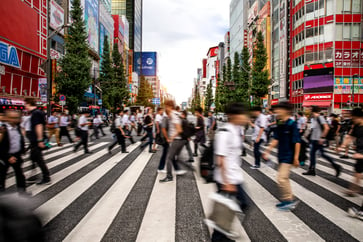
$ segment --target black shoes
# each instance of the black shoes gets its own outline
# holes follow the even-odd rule
[[[336,171],[336,177],[339,177],[341,172],[342,168],[340,165],[336,164],[335,163],[334,167]]]
[[[149,153],[156,153],[158,151],[154,150],[149,150]]]
[[[110,154],[111,156],[112,153],[110,148],[106,148],[108,149],[108,154]]]
[[[173,181],[173,178],[171,177],[166,177],[163,179],[159,180],[160,183],[164,183]]]
[[[40,185],[47,185],[51,184],[51,182],[50,178],[44,179],[43,177],[43,179],[35,184]]]
[[[343,156],[340,156],[340,158],[345,159],[349,159],[349,156],[345,155],[341,155]]]
[[[83,154],[93,154],[93,152],[91,151],[87,151]]]
[[[193,154],[194,157],[198,157],[198,154]]]
[[[310,169],[306,172],[302,173],[302,175],[316,176],[315,169]]]
[[[120,153],[129,153],[129,151],[123,151]]]

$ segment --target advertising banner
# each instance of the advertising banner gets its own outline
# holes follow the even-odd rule
[[[54,0],[52,0],[50,3],[50,9],[51,13],[50,18],[50,22],[49,24],[51,28],[56,29],[61,26],[64,25],[64,11],[62,7],[57,4]],[[64,35],[64,30],[61,30],[59,33],[63,35]]]
[[[316,100],[321,101],[331,101],[333,98],[333,94],[331,93],[325,93],[327,94],[323,93],[325,94],[305,94],[304,97],[304,101],[312,101]]]
[[[100,60],[102,63],[102,58],[104,46],[105,37],[107,34],[106,35],[106,30],[103,24],[101,22],[99,26],[99,32],[100,30],[99,35],[100,33],[99,42],[100,42],[99,45],[99,53],[101,60]]]
[[[250,25],[248,24],[252,23],[257,16],[258,12],[258,2],[260,1],[255,1],[253,5],[250,8],[248,14],[247,24]]]
[[[363,89],[363,78],[356,78],[355,80],[354,78],[350,77],[343,77],[339,78],[335,78],[334,93],[337,94],[352,94],[353,86],[353,79],[354,79],[354,88],[354,93],[361,93],[361,92]]]
[[[126,17],[127,16],[122,15],[121,17],[124,24],[124,41],[127,47],[129,47],[129,23]]]
[[[134,65],[135,69],[136,67],[136,71],[139,75],[148,76],[156,76],[157,74],[157,53],[155,52],[135,52]]]
[[[38,81],[38,85],[39,95],[42,102],[45,103],[47,102],[47,79],[45,78],[39,78]]]
[[[280,74],[280,98],[285,98],[286,96],[286,67],[287,69],[286,65],[287,47],[287,38],[286,27],[287,17],[286,19],[287,4],[286,0],[280,0],[279,16],[280,20],[280,25],[279,29],[280,37],[280,56],[279,60]]]
[[[88,34],[88,41],[91,48],[98,53],[99,51],[99,15],[98,17],[99,9],[99,5],[98,0],[86,0],[85,3],[85,16],[86,30]]]
[[[210,48],[208,53],[209,55],[209,57],[214,57],[218,55],[218,47],[212,47],[214,48]]]
[[[333,92],[334,82],[333,75],[319,75],[315,76],[310,76],[304,77],[304,93],[310,93]]]

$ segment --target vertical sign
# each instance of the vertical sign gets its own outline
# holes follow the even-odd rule
[[[38,85],[39,95],[41,99],[42,102],[45,103],[47,102],[47,78],[39,78],[38,81]]]
[[[85,18],[86,28],[88,35],[88,42],[91,48],[98,53],[99,51],[99,4],[98,0],[86,0],[85,3]]]
[[[280,0],[279,16],[280,22],[279,32],[280,34],[280,54],[279,58],[280,76],[280,98],[285,98],[286,96],[286,71],[287,45],[286,21],[287,22],[286,16],[287,6],[286,0]]]

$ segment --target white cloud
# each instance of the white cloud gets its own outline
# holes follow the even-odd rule
[[[194,78],[196,77],[197,69],[202,67],[202,59],[206,57],[207,52],[209,48],[215,46],[224,41],[224,35],[228,31],[229,23],[229,0],[144,0],[143,31],[143,51],[157,51],[159,55],[159,60],[158,65],[161,82],[167,87],[169,92],[176,97],[178,103],[185,101],[190,96]]]

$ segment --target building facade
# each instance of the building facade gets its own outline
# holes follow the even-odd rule
[[[361,0],[322,0],[308,1],[296,0],[290,2],[291,15],[290,24],[290,46],[289,50],[290,54],[289,58],[290,100],[295,106],[296,110],[301,110],[312,105],[317,105],[322,107],[328,112],[334,112],[338,113],[346,109],[350,109],[352,103],[363,103],[363,44],[362,17],[363,13]]]
[[[247,19],[248,2],[243,0],[232,0],[230,4],[230,52],[233,58],[235,52],[239,53],[239,55],[242,51],[244,44],[244,31],[246,27]],[[233,59],[232,57],[232,63],[234,60]]]

